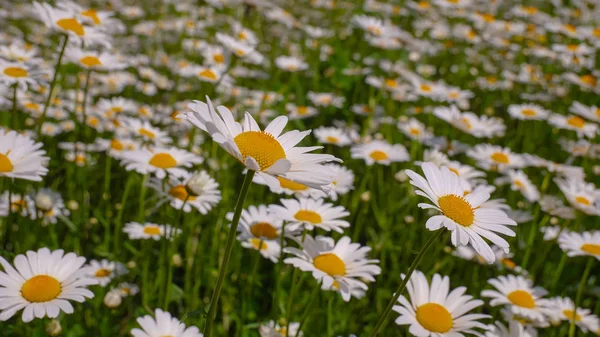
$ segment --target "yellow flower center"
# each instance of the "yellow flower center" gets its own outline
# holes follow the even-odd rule
[[[308,186],[298,183],[292,181],[278,176],[277,178],[280,183],[280,187],[288,189],[294,191],[303,191],[308,189]]]
[[[89,18],[97,25],[101,24],[101,21],[98,16],[96,11],[92,9],[91,9],[81,12],[81,16],[82,15]]]
[[[309,210],[299,210],[294,216],[297,220],[311,223],[312,224],[320,224],[322,221],[322,217],[317,213],[313,211]]]
[[[180,200],[185,201],[187,197],[187,201],[192,201],[196,199],[196,197],[191,195],[188,195],[187,191],[184,185],[178,185],[173,187],[168,191],[169,195]]]
[[[258,250],[266,250],[267,248],[267,243],[263,240],[255,238],[250,239],[250,240],[254,248]]]
[[[509,259],[500,259],[500,262],[506,267],[510,269],[514,269],[517,266],[516,263]]]
[[[566,309],[562,311],[564,312],[563,313],[568,319],[569,320],[573,320],[574,316],[574,312],[572,310]],[[581,316],[579,314],[575,314],[575,319],[576,321],[580,321],[581,320]]]
[[[327,136],[326,139],[326,141],[330,143],[336,144],[340,141],[339,140],[337,137],[332,136]]]
[[[453,320],[451,315],[447,309],[443,306],[439,304],[430,302],[422,305],[417,308],[416,312],[416,316],[417,320],[422,327],[429,331],[439,333],[444,333],[449,331],[453,326]]]
[[[96,271],[95,276],[99,278],[106,277],[111,275],[111,271],[107,269],[100,269]]]
[[[600,245],[596,244],[583,244],[580,249],[583,251],[592,255],[600,255]]]
[[[596,77],[590,74],[585,75],[581,76],[580,77],[580,81],[587,85],[594,87],[597,85],[597,81],[598,81]]]
[[[511,303],[518,306],[526,308],[534,308],[536,307],[534,298],[533,298],[529,292],[522,290],[515,290],[508,294],[507,297]]]
[[[384,152],[379,150],[374,150],[376,151],[372,151],[369,155],[373,160],[378,161],[382,161],[388,159],[388,155]]]
[[[421,83],[420,88],[423,92],[430,92],[432,91],[432,87],[426,84],[422,84]]]
[[[214,62],[219,63],[224,63],[225,59],[223,54],[217,53],[218,54],[214,54],[213,57]]]
[[[566,24],[562,26],[566,29],[564,30],[566,30],[571,33],[575,33],[577,29],[574,25],[570,24]]]
[[[216,73],[209,69],[206,69],[198,73],[198,76],[214,81],[215,81],[218,79],[218,75],[217,77]]]
[[[537,114],[535,110],[531,109],[524,109],[521,111],[522,115],[532,117],[532,116],[536,116],[536,114]]]
[[[144,227],[143,232],[148,235],[160,235],[161,233],[160,227],[153,225],[148,225]]]
[[[591,202],[588,198],[581,196],[577,196],[575,199],[576,202],[583,205],[588,206],[592,205],[591,204]]]
[[[38,104],[30,102],[24,104],[25,108],[32,110],[38,111],[40,110],[40,106]]]
[[[472,124],[467,117],[462,117],[460,121],[464,126],[467,130],[471,130],[472,128]]]
[[[275,228],[270,224],[266,222],[260,222],[253,224],[250,228],[250,232],[257,238],[266,238],[270,240],[276,239],[278,236],[276,228]]]
[[[80,59],[80,63],[89,68],[96,66],[102,65],[102,63],[98,57],[94,56],[86,56]]]
[[[57,25],[64,30],[73,32],[77,35],[82,37],[85,33],[84,28],[76,19],[72,18],[67,18],[65,19],[61,19],[56,22]]]
[[[16,78],[28,77],[28,73],[26,69],[19,67],[8,67],[4,69],[3,73],[8,76]]]
[[[176,166],[177,166],[177,162],[173,156],[167,153],[157,153],[149,160],[149,164],[159,168],[164,169],[172,168]]]
[[[420,129],[414,127],[409,129],[409,133],[415,136],[419,135],[420,133]]]
[[[112,140],[111,141],[111,149],[117,150],[118,151],[122,151],[124,149],[124,145],[118,140],[114,139]]]
[[[326,253],[318,256],[314,258],[313,262],[315,267],[316,268],[326,273],[331,276],[344,276],[346,273],[346,267],[344,262],[336,255],[332,253]]]
[[[396,80],[392,79],[386,79],[385,81],[385,85],[388,87],[393,88],[397,87],[398,84]]]
[[[455,99],[459,98],[460,95],[459,92],[453,91],[448,94],[448,95],[451,99]]]
[[[509,159],[507,155],[501,152],[494,152],[490,157],[494,162],[502,164],[507,164],[509,163]]]
[[[381,29],[379,27],[375,26],[370,26],[369,28],[368,26],[368,31],[372,34],[378,36],[380,36],[382,33]]]
[[[11,161],[6,154],[4,154],[0,153],[0,173],[12,172],[14,167]]]
[[[148,129],[144,128],[140,128],[139,130],[138,128],[138,133],[141,135],[145,136],[149,138],[154,139],[156,135],[155,134],[155,133]]]
[[[298,106],[297,109],[298,114],[301,115],[306,115],[308,112],[308,108],[305,106]]]
[[[585,124],[585,123],[584,119],[578,116],[574,116],[567,119],[567,123],[571,126],[575,127],[576,128],[583,128]]]
[[[26,281],[21,288],[21,294],[27,301],[35,303],[50,301],[58,297],[61,293],[62,288],[60,282],[52,276],[44,275],[36,275]]]
[[[474,211],[470,204],[462,197],[457,195],[452,194],[446,195],[438,199],[438,202],[443,214],[457,223],[463,226],[467,227],[473,224],[474,218]]]
[[[430,7],[430,4],[426,1],[422,1],[418,2],[417,6],[422,9],[425,9]]]
[[[245,162],[247,157],[252,157],[259,165],[261,172],[272,166],[278,160],[286,158],[285,151],[279,142],[269,133],[262,131],[247,131],[242,133],[241,133],[234,138],[234,141],[242,155],[242,162]]]
[[[523,182],[519,180],[515,180],[514,183],[515,186],[521,189],[525,187],[524,183]]]

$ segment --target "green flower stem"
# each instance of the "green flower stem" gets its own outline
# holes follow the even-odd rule
[[[534,217],[534,221],[532,221],[528,238],[527,247],[521,266],[523,269],[527,269],[528,263],[530,259],[532,251],[534,245],[535,237],[537,236],[538,228],[543,228],[550,219],[550,215],[546,214],[539,223],[538,226],[537,216]],[[538,211],[539,213],[539,208]]]
[[[235,240],[237,229],[243,208],[244,202],[246,198],[255,173],[253,170],[248,170],[244,179],[237,201],[231,225],[229,231],[226,244],[225,253],[221,265],[219,274],[215,288],[211,298],[210,306],[204,331],[204,337],[210,337],[214,323],[214,320],[216,316],[216,311],[225,275],[227,271],[232,252],[233,244]]]
[[[423,257],[432,244],[439,238],[444,231],[443,229],[439,229],[434,235],[433,234],[419,252],[413,261],[406,275],[399,286],[395,294],[380,317],[377,323],[370,336],[375,337],[379,331],[383,326],[388,317],[391,312],[392,308],[398,299],[405,289],[407,284],[416,268]]]
[[[168,255],[172,258],[168,258],[166,262],[167,266],[167,281],[165,289],[165,299],[163,307],[163,310],[168,310],[168,305],[170,301],[171,289],[173,274],[172,270],[173,266],[172,259],[173,254],[178,251],[179,242],[179,238],[183,235],[183,210],[188,201],[190,195],[188,194],[185,198],[179,210],[178,214],[178,219],[177,223],[178,227],[173,226],[171,227],[167,237],[172,240],[171,248]],[[177,228],[182,229],[182,233],[176,236],[173,236],[176,234]]]
[[[130,175],[126,184],[125,187],[120,204],[120,208],[118,211],[115,223],[115,227],[113,247],[115,254],[118,254],[121,248],[120,241],[120,237],[122,229],[123,219],[123,213],[132,187],[134,182],[133,175]]]
[[[43,111],[39,121],[38,122],[37,134],[38,138],[40,137],[43,123],[44,123],[46,117],[47,111],[50,105],[56,82],[61,65],[64,54],[68,41],[69,36],[64,34],[64,39],[54,71],[54,74],[50,86],[48,95],[45,102]]]
[[[576,296],[572,317],[570,321],[569,333],[569,337],[575,337],[575,326],[577,314],[577,308],[580,304],[582,295],[593,265],[595,258],[591,256],[586,258],[588,259],[585,270],[580,282]]]
[[[17,97],[18,85],[16,82],[13,86],[13,90],[12,107],[12,121],[11,125],[13,130],[16,130],[18,126],[17,111]]]
[[[303,326],[304,326],[310,315],[313,309],[316,298],[319,297],[318,295],[321,289],[321,287],[322,281],[318,283],[318,284],[315,288],[314,292],[311,295],[309,303],[306,308],[301,318],[299,328],[298,326],[298,330],[296,333],[295,337],[299,337],[301,334],[301,330]],[[289,335],[289,326],[288,328],[287,332]],[[289,321],[288,324],[289,325]]]

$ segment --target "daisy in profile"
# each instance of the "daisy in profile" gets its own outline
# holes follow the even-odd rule
[[[513,118],[521,120],[542,120],[547,119],[550,113],[546,110],[538,105],[532,104],[513,104],[508,106],[508,112]]]
[[[364,297],[366,293],[366,290],[361,286],[355,284],[351,284],[349,290],[348,290],[350,294],[350,298],[353,298],[360,299]],[[330,286],[328,287],[324,285],[321,285],[321,289],[327,291],[333,291],[337,293],[341,296],[346,296],[342,294],[340,286],[336,283],[335,282]]]
[[[592,121],[600,123],[600,107],[596,106],[587,106],[580,103],[576,101],[574,101],[569,109],[569,111],[588,119]]]
[[[135,284],[133,283],[121,282],[116,289],[118,289],[123,297],[130,296],[135,296],[139,291],[139,287]]]
[[[28,195],[22,195],[15,193],[9,193],[9,191],[5,191],[0,198],[0,216],[8,216],[11,212],[15,214],[32,219],[32,220],[37,218],[36,206],[34,200]]]
[[[202,214],[207,214],[221,199],[221,193],[218,188],[219,184],[205,171],[199,171],[193,174],[186,172],[182,177],[178,178],[173,176],[169,176],[166,184],[163,179],[154,178],[150,179],[148,185],[163,196],[165,201],[169,201],[172,208],[179,209],[183,208],[184,212],[189,213],[194,208]]]
[[[40,188],[33,198],[37,212],[37,218],[41,218],[43,222],[42,223],[46,225],[50,223],[55,224],[57,223],[57,218],[67,216],[71,213],[65,206],[63,198],[59,193],[48,188]]]
[[[375,163],[388,166],[393,162],[404,162],[410,160],[409,154],[404,146],[400,144],[391,144],[384,140],[373,140],[372,142],[356,145],[351,148],[351,158],[356,159],[363,159],[369,167]]]
[[[551,300],[553,307],[553,311],[557,318],[563,321],[571,321],[575,318],[575,324],[581,329],[583,333],[587,333],[589,329],[594,332],[598,331],[600,328],[600,320],[597,316],[593,314],[591,310],[578,307],[575,311],[575,303],[569,298],[553,297]]]
[[[281,199],[282,206],[278,205],[270,205],[269,210],[273,215],[282,220],[288,222],[286,226],[286,231],[293,231],[305,229],[310,230],[318,228],[328,231],[333,230],[343,234],[343,228],[350,228],[350,223],[341,219],[351,214],[342,206],[337,206],[327,203],[322,199],[302,198],[296,199]]]
[[[73,253],[64,254],[64,250],[51,251],[47,248],[41,248],[36,251],[29,251],[25,254],[20,254],[15,257],[14,262],[16,269],[6,260],[0,256],[0,263],[5,271],[0,271],[0,321],[5,321],[12,317],[16,312],[23,309],[22,318],[23,322],[29,322],[36,318],[50,317],[55,319],[62,311],[68,314],[74,313],[74,309],[69,301],[84,302],[86,298],[93,298],[95,294],[86,287],[96,284],[96,280],[87,276],[87,268],[83,267],[86,259]]]
[[[505,305],[513,314],[535,321],[547,321],[548,317],[552,313],[551,301],[543,298],[548,292],[540,287],[534,287],[532,281],[521,276],[507,275],[509,276],[500,276],[497,278],[488,279],[488,283],[493,286],[496,290],[486,290],[482,291],[481,296],[491,298],[490,305],[492,306]]]
[[[126,151],[121,158],[123,164],[128,171],[133,170],[142,174],[154,173],[158,179],[163,179],[168,174],[174,177],[180,178],[185,177],[188,173],[184,168],[192,167],[193,165],[202,163],[204,159],[198,155],[175,147],[154,147],[152,148],[141,148],[137,150],[130,151]]]
[[[325,144],[331,144],[342,147],[352,144],[352,141],[345,130],[340,128],[334,127],[319,127],[314,132],[315,136],[320,143]]]
[[[537,331],[533,327],[529,326],[525,327],[519,322],[511,319],[508,329],[505,325],[498,321],[497,320],[490,330],[485,332],[485,337],[538,337]]]
[[[375,282],[374,276],[381,274],[381,268],[377,266],[378,260],[371,260],[366,257],[371,248],[357,243],[352,243],[349,237],[343,237],[336,242],[332,238],[320,236],[314,238],[307,234],[303,241],[297,240],[302,249],[289,247],[284,248],[284,252],[296,256],[284,259],[284,263],[293,265],[303,271],[309,271],[317,281],[322,282],[322,286],[329,287],[337,285],[344,300],[349,302],[351,295],[350,288],[359,287],[366,291],[368,288],[364,281]]]
[[[332,173],[332,180],[333,188],[328,195],[331,200],[337,201],[339,195],[344,195],[354,188],[354,173],[349,169],[343,166],[333,163],[323,165],[324,167]]]
[[[510,183],[512,190],[521,192],[526,199],[530,202],[534,202],[540,199],[540,194],[537,188],[530,180],[526,174],[521,170],[510,170],[506,172],[506,176],[501,178],[496,179],[496,183],[499,184]]]
[[[292,56],[278,56],[275,60],[275,65],[280,69],[289,72],[295,72],[304,70],[308,69],[308,64],[303,60],[299,58]]]
[[[526,163],[524,159],[521,155],[514,153],[508,148],[503,148],[497,145],[483,144],[479,144],[467,151],[467,155],[477,161],[479,167],[488,170],[495,170],[502,171],[511,168],[520,168],[524,167]]]
[[[309,186],[292,181],[279,176],[275,178],[279,181],[279,187],[274,186],[274,184],[268,185],[266,181],[260,176],[255,176],[252,182],[262,185],[267,185],[272,193],[279,194],[283,193],[287,195],[292,195],[296,197],[310,197],[315,199],[319,199],[327,196],[327,194],[321,190],[309,187]],[[331,187],[334,188],[333,181]]]
[[[411,139],[421,141],[425,139],[432,138],[433,134],[427,130],[424,124],[414,118],[411,118],[407,121],[399,121],[397,124],[398,129],[405,135]]]
[[[283,116],[276,117],[263,131],[249,113],[245,114],[244,122],[241,124],[235,121],[230,110],[224,106],[220,106],[215,110],[207,97],[208,104],[197,101],[189,105],[190,111],[180,116],[199,128],[209,133],[215,142],[237,159],[249,169],[254,171],[266,181],[267,185],[277,188],[280,184],[276,177],[280,176],[286,179],[318,189],[331,190],[331,175],[323,170],[322,163],[340,160],[335,157],[327,154],[313,154],[307,153],[321,147],[296,147],[296,145],[308,135],[310,131],[301,132],[296,130],[281,134],[287,123],[287,118]]]
[[[104,259],[100,261],[95,260],[91,260],[87,266],[87,276],[95,279],[100,286],[104,287],[110,283],[112,279],[117,277],[128,273],[128,271],[123,263],[111,261]]]
[[[389,28],[381,19],[375,17],[364,15],[356,15],[352,17],[352,24],[368,33],[369,34],[376,37],[380,37],[384,35],[388,32]]]
[[[561,129],[565,129],[575,131],[579,137],[583,137],[594,138],[598,129],[598,125],[593,123],[586,122],[582,117],[573,115],[564,116],[559,114],[553,114],[549,119],[549,123]]]
[[[558,243],[560,247],[569,257],[578,256],[592,256],[599,260],[600,260],[600,231],[588,231],[581,233],[566,231],[562,232],[558,238]]]
[[[563,194],[571,205],[578,210],[588,215],[600,215],[600,191],[592,183],[588,183],[581,179],[568,177],[569,178],[555,178],[554,180]]]
[[[261,337],[278,337],[297,336],[299,337],[303,336],[303,332],[299,331],[300,323],[296,322],[289,322],[289,329],[287,325],[280,325],[274,321],[270,321],[266,323],[259,326],[259,332]]]
[[[142,317],[138,317],[136,320],[141,328],[133,328],[130,333],[135,337],[157,337],[161,336],[184,337],[202,337],[202,334],[197,327],[193,326],[188,327],[176,318],[171,316],[171,314],[160,309],[155,309],[155,313],[154,317],[150,315],[146,315]]]
[[[470,244],[488,263],[493,263],[496,258],[494,252],[490,246],[483,238],[488,239],[508,253],[510,248],[508,242],[496,233],[512,236],[516,235],[508,226],[513,226],[517,224],[501,210],[493,207],[481,207],[490,197],[488,192],[476,189],[466,195],[457,175],[445,167],[438,168],[435,164],[426,162],[421,165],[425,178],[410,170],[406,170],[406,174],[410,177],[412,185],[418,188],[416,193],[429,199],[434,204],[426,203],[419,203],[420,208],[438,210],[442,214],[433,216],[427,220],[426,228],[432,231],[445,227],[452,232],[451,241],[454,246]]]
[[[178,229],[174,229],[171,225],[161,225],[149,222],[142,224],[135,222],[130,222],[125,224],[123,230],[128,236],[130,240],[134,240],[145,239],[143,240],[152,239],[157,241],[164,237],[170,239],[180,234],[182,230]]]
[[[409,333],[418,337],[440,337],[463,336],[462,332],[479,334],[473,331],[474,328],[487,329],[486,325],[478,321],[491,316],[483,314],[467,313],[485,303],[480,300],[474,299],[469,295],[465,295],[466,287],[458,287],[450,292],[450,281],[448,276],[442,276],[438,274],[434,274],[430,285],[424,274],[419,271],[415,271],[406,286],[410,300],[403,295],[398,298],[398,304],[392,308],[401,315],[394,322],[399,325],[409,325]],[[405,278],[404,273],[400,277]]]
[[[254,206],[250,206],[246,209],[242,210],[238,231],[240,232],[239,237],[242,240],[255,238],[261,240],[278,240],[280,237],[283,224],[283,221],[272,214],[265,205],[259,205],[258,207]],[[233,217],[233,213],[227,213],[226,218],[231,221]]]
[[[258,250],[263,257],[275,263],[279,260],[280,255],[281,251],[281,247],[279,242],[275,240],[266,240],[255,238],[250,238],[245,240],[241,240],[241,244],[243,248]]]
[[[34,181],[41,181],[43,176],[47,174],[48,170],[46,167],[49,158],[45,156],[46,151],[41,149],[43,145],[42,143],[37,143],[32,139],[26,136],[18,134],[17,132],[0,128],[0,177],[5,177],[29,180]]]
[[[288,118],[291,120],[295,120],[308,118],[316,115],[320,112],[316,108],[308,106],[302,105],[298,105],[291,103],[286,103],[285,108],[288,113]]]

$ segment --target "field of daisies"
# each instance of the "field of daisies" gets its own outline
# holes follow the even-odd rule
[[[132,337],[466,337],[579,337],[600,335],[600,5],[597,0],[294,0],[60,0],[47,2],[0,0],[0,336]]]

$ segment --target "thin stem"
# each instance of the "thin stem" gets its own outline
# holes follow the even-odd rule
[[[577,318],[577,309],[580,303],[582,295],[593,265],[595,258],[590,256],[586,258],[588,259],[585,270],[580,282],[576,296],[572,317],[570,321],[569,333],[569,337],[575,337],[575,325]]]
[[[297,276],[298,268],[294,268],[294,270],[292,276],[292,283],[288,297],[288,303],[286,311],[286,336],[284,337],[289,337],[289,330],[291,321],[292,307],[293,301],[295,296],[296,286],[299,281],[296,281]]]
[[[188,201],[188,200],[191,195],[187,194],[179,210],[178,215],[178,220],[176,224],[179,227],[171,226],[168,234],[168,238],[172,240],[172,243],[169,256],[171,256],[171,258],[167,260],[167,282],[165,292],[165,299],[163,307],[164,311],[168,309],[168,305],[170,301],[170,297],[171,285],[173,276],[172,269],[173,266],[172,261],[173,252],[177,252],[179,243],[179,237],[183,235],[174,236],[176,233],[178,227],[183,231],[183,225],[182,221],[184,212],[183,210]]]
[[[419,252],[413,261],[406,275],[399,286],[395,294],[391,300],[388,304],[382,315],[378,321],[370,336],[375,337],[379,331],[383,326],[389,315],[391,311],[393,306],[397,301],[400,296],[404,290],[412,274],[418,265],[420,261],[435,240],[439,238],[444,231],[440,229],[433,235],[432,235]]]
[[[551,288],[553,290],[555,289],[557,285],[561,275],[564,268],[565,262],[566,264],[567,257],[566,253],[563,253],[563,256],[562,256],[558,266],[555,271],[553,280]]]
[[[86,111],[88,94],[89,86],[92,70],[88,69],[86,73],[86,77],[83,96],[82,109],[83,120],[82,123],[82,135],[81,139],[83,140],[84,139],[83,135],[87,135],[87,130],[85,130],[85,128],[87,121],[87,115]]]
[[[117,255],[121,249],[120,240],[121,230],[123,222],[122,220],[123,216],[123,213],[125,209],[126,203],[128,199],[133,182],[134,182],[133,175],[130,175],[127,182],[125,187],[120,204],[120,208],[118,211],[117,216],[115,222],[114,243],[114,250]]]
[[[237,201],[230,229],[228,234],[225,251],[215,289],[212,295],[210,306],[204,331],[204,337],[210,337],[214,323],[214,320],[216,316],[216,311],[225,275],[227,271],[232,252],[233,245],[235,238],[244,203],[254,176],[256,171],[248,170],[244,179]]]
[[[319,292],[321,289],[322,280],[321,282],[319,282],[311,296],[310,301],[305,310],[301,318],[300,323],[300,324],[296,333],[295,337],[297,337],[301,336],[301,330],[311,313],[316,299],[318,296]],[[289,333],[289,327],[288,329],[288,335]]]
[[[50,105],[53,93],[58,75],[62,62],[63,57],[68,41],[69,36],[65,35],[56,65],[54,70],[54,74],[50,86],[49,91],[44,107],[42,114],[38,123],[38,127],[37,132],[38,140],[41,133],[42,127],[46,117],[47,111]]]
[[[16,130],[18,125],[17,120],[17,96],[18,86],[16,82],[13,86],[14,92],[13,90],[12,109],[12,121],[11,125],[13,130]]]
[[[141,222],[144,220],[145,216],[145,203],[146,185],[148,178],[148,174],[144,175],[141,183],[140,190],[138,206],[138,221]]]
[[[550,218],[550,215],[546,214],[542,219],[538,226],[537,216],[535,217],[531,224],[530,232],[528,238],[527,247],[521,266],[524,269],[526,269],[528,265],[534,244],[534,242],[538,229],[546,225]]]

